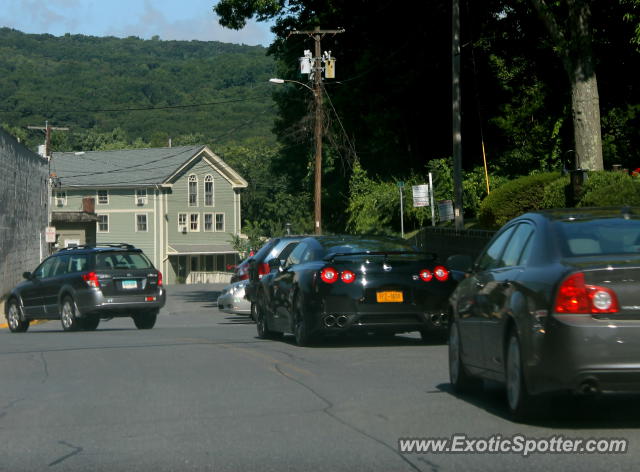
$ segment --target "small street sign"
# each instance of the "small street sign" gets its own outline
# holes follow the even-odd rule
[[[45,239],[46,243],[55,243],[56,241],[56,228],[52,226],[50,226],[45,228]]]
[[[429,187],[428,183],[422,185],[412,186],[413,196],[413,207],[424,207],[430,205],[429,200],[430,200]]]

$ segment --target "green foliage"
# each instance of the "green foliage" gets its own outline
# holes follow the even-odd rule
[[[45,120],[54,125],[70,127],[70,132],[53,134],[66,135],[54,149],[62,151],[104,149],[103,143],[84,140],[83,135],[108,133],[117,128],[120,132],[117,142],[129,145],[139,139],[153,146],[167,146],[169,138],[179,142],[195,135],[201,136],[200,142],[220,144],[248,139],[257,136],[274,141],[271,129],[275,112],[271,95],[273,88],[268,82],[273,73],[274,63],[263,47],[243,46],[216,42],[144,40],[133,37],[123,39],[112,37],[101,38],[81,35],[67,35],[60,37],[22,33],[8,28],[0,28],[0,120],[10,126],[23,128],[29,125],[44,125]],[[43,141],[41,132],[29,132],[28,143],[32,150]]]
[[[546,209],[559,208],[564,208],[568,206],[567,197],[567,188],[570,182],[569,175],[565,175],[548,183],[544,188],[540,205],[540,208]]]
[[[480,207],[479,220],[482,226],[488,228],[496,228],[501,226],[511,219],[528,211],[541,209],[546,186],[560,177],[560,173],[552,172],[550,173],[543,173],[521,177],[504,184],[485,198]]]
[[[630,176],[625,172],[599,171],[601,172],[589,172],[588,178],[583,187],[583,194],[577,206],[583,207],[604,206],[640,205],[640,179]]]

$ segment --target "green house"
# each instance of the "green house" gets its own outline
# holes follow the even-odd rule
[[[102,151],[53,153],[51,168],[54,179],[51,208],[58,217],[65,212],[96,213],[95,236],[97,243],[114,242],[126,242],[141,248],[162,272],[166,283],[226,282],[230,279],[229,267],[238,262],[238,255],[231,245],[232,236],[241,234],[241,189],[247,188],[247,182],[205,145],[176,147]],[[60,245],[87,243],[80,237],[71,241],[68,235],[58,239]]]

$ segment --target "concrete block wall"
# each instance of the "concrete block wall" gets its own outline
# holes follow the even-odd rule
[[[47,253],[47,246],[44,232],[47,225],[48,205],[47,183],[48,175],[48,165],[45,159],[31,151],[6,132],[0,128],[0,302],[17,282],[21,281],[23,271],[32,271]]]

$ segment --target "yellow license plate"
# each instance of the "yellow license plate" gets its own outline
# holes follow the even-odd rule
[[[376,293],[377,302],[382,303],[399,303],[403,302],[403,292],[399,291],[380,291]]]

